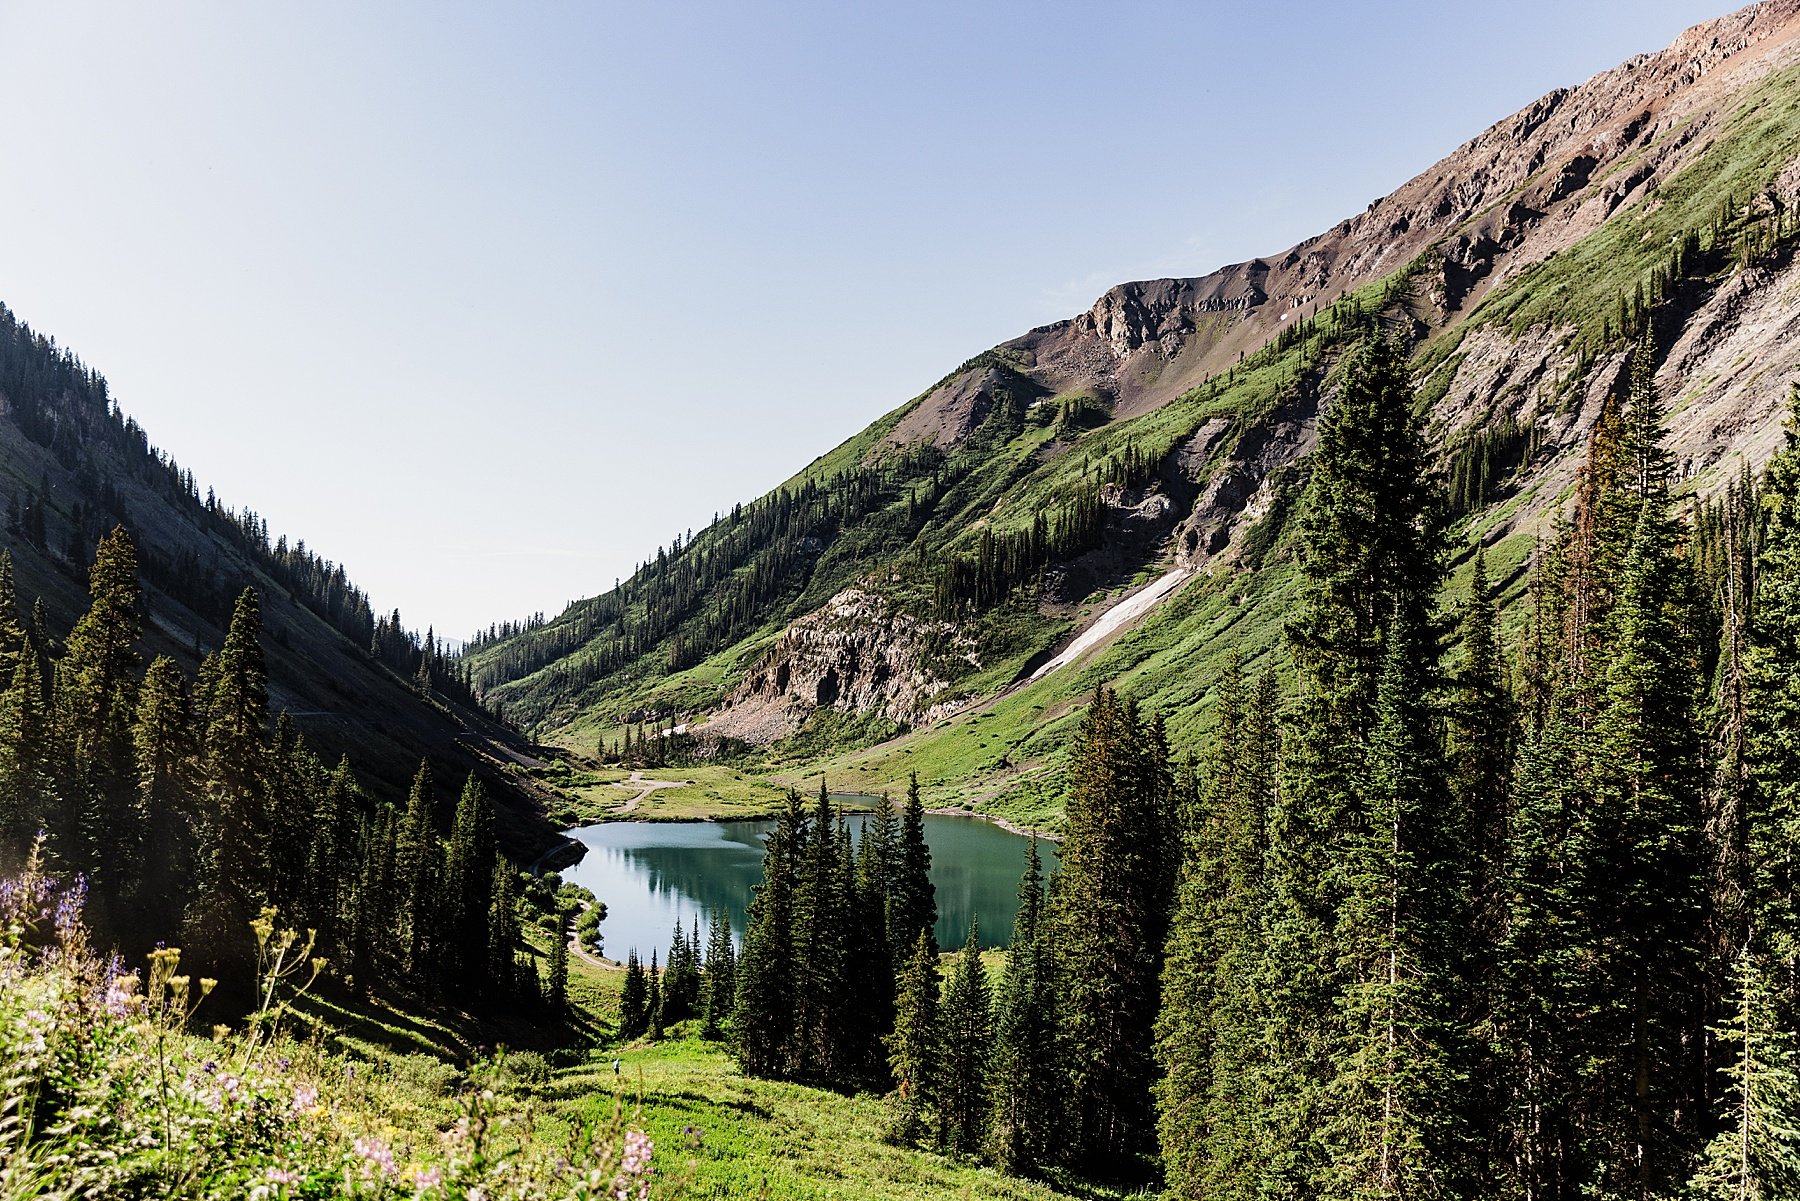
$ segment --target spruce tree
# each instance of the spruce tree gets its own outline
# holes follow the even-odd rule
[[[709,937],[702,998],[702,1037],[715,1040],[722,1038],[726,1021],[731,1012],[736,993],[736,957],[728,915],[723,908],[718,908],[709,916]]]
[[[26,632],[20,621],[12,557],[10,551],[0,548],[0,681],[12,681],[16,672],[19,658],[27,648]]]
[[[1019,1175],[1053,1162],[1061,1104],[1062,1072],[1058,1058],[1053,967],[1043,915],[1045,903],[1042,862],[1035,835],[1028,845],[1026,867],[1019,886],[1019,904],[996,1005],[991,1091],[994,1106],[989,1122],[991,1156],[997,1164]]]
[[[444,926],[447,971],[455,978],[476,977],[468,980],[468,986],[478,991],[483,983],[479,978],[485,967],[480,956],[491,898],[491,880],[496,857],[492,809],[479,778],[471,771],[459,797],[446,854],[443,892],[445,901]]]
[[[132,903],[143,929],[166,938],[178,936],[185,901],[196,875],[194,830],[200,819],[193,801],[197,788],[196,740],[186,682],[174,661],[161,655],[151,663],[138,694],[138,705],[132,732],[136,767],[137,804],[143,814],[145,833],[144,865]]]
[[[551,944],[547,958],[547,974],[544,987],[544,998],[552,1012],[560,1014],[566,1009],[569,962],[569,911],[558,902],[552,908],[554,925],[551,931]]]
[[[1049,920],[1054,944],[1069,1105],[1074,1122],[1063,1149],[1070,1163],[1109,1163],[1121,1174],[1132,1174],[1155,1140],[1151,1090],[1155,1074],[1153,1034],[1163,953],[1180,847],[1165,745],[1154,722],[1147,729],[1133,706],[1103,687],[1097,691],[1080,724],[1070,753],[1067,834],[1050,891]]]
[[[933,955],[938,951],[935,930],[937,915],[935,888],[930,879],[931,853],[924,834],[924,812],[916,771],[910,775],[906,802],[902,817],[892,879],[892,900],[888,909],[889,930],[895,952],[896,970],[910,959],[918,931],[925,930]]]
[[[52,719],[44,698],[38,655],[26,653],[19,656],[10,684],[0,696],[0,836],[0,852],[6,856],[9,867],[21,865],[34,838],[53,824],[56,802]]]
[[[137,707],[139,616],[135,550],[123,527],[115,527],[101,542],[89,574],[90,608],[78,621],[66,641],[57,680],[59,724],[68,757],[67,800],[75,809],[72,842],[61,849],[72,866],[88,875],[94,901],[103,921],[114,916],[142,870],[144,831],[138,800],[130,734]]]
[[[755,892],[748,911],[743,954],[736,966],[737,991],[731,1023],[733,1050],[741,1069],[748,1075],[779,1076],[790,1071],[794,1056],[793,1029],[799,973],[794,951],[799,870],[807,851],[807,833],[803,805],[797,792],[790,790],[783,812],[766,840],[763,862],[764,880]]]
[[[627,1041],[642,1036],[649,1027],[649,985],[644,968],[634,947],[628,954],[620,1004],[619,1037]]]
[[[266,886],[269,878],[269,827],[267,809],[268,749],[266,739],[268,711],[266,670],[260,642],[261,628],[260,605],[255,591],[247,588],[238,598],[223,647],[202,666],[205,719],[203,762],[206,817],[201,836],[201,895],[194,910],[189,947],[208,951],[216,960],[242,961],[243,934],[267,898]],[[244,974],[221,972],[221,980]]]
[[[1353,1130],[1362,1116],[1352,1082],[1364,1073],[1340,1054],[1346,1001],[1352,989],[1366,990],[1373,965],[1340,935],[1365,904],[1354,871],[1371,825],[1368,803],[1370,741],[1376,725],[1379,687],[1395,624],[1408,631],[1409,674],[1423,690],[1437,687],[1439,629],[1434,607],[1444,574],[1446,508],[1401,348],[1383,333],[1360,342],[1344,359],[1338,392],[1321,418],[1300,525],[1301,599],[1286,628],[1300,682],[1285,759],[1285,781],[1270,816],[1269,901],[1262,979],[1267,989],[1266,1053],[1279,1068],[1267,1081],[1258,1121],[1263,1129],[1262,1188],[1284,1194],[1334,1196],[1344,1185],[1317,1134],[1332,1125],[1342,1145],[1364,1142]]]
[[[396,839],[396,865],[399,908],[396,923],[402,942],[405,970],[410,976],[423,977],[429,969],[428,958],[435,949],[435,889],[440,867],[434,817],[435,783],[430,763],[422,760],[413,780]]]
[[[1718,1133],[1707,1146],[1689,1188],[1693,1196],[1721,1201],[1768,1201],[1800,1195],[1800,1063],[1794,1047],[1794,1034],[1777,1023],[1771,991],[1760,966],[1749,952],[1741,954],[1735,968],[1736,1000],[1729,1022],[1713,1031],[1729,1054],[1718,1070],[1728,1081]]]
[[[941,1101],[939,1107],[939,1146],[952,1153],[973,1154],[985,1144],[989,1114],[990,1057],[993,1019],[991,998],[986,970],[982,963],[977,922],[972,919],[968,939],[942,999],[941,1059],[938,1073]]]
[[[846,1027],[851,1015],[849,934],[854,916],[854,897],[846,894],[846,863],[849,841],[822,780],[806,844],[806,852],[799,871],[795,905],[796,1031],[797,1074],[814,1080],[837,1083],[847,1079],[858,1057],[847,1044]]]
[[[895,1026],[886,1040],[889,1068],[896,1085],[892,1098],[895,1139],[904,1143],[916,1143],[924,1139],[939,1100],[938,1080],[940,1023],[939,1014],[940,988],[936,954],[924,929],[917,935],[913,952],[900,979]]]

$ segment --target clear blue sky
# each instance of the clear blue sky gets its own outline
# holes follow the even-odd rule
[[[666,538],[766,489],[976,351],[1084,307],[1115,281],[1192,273],[1281,249],[1359,210],[1497,119],[1724,10],[1684,0],[1300,3],[515,4],[59,3],[0,6],[0,300],[107,375],[122,406],[218,494],[346,565],[380,607],[453,636],[602,590]]]

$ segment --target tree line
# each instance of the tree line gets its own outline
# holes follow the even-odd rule
[[[132,956],[162,942],[180,945],[195,970],[243,982],[251,922],[270,906],[294,927],[313,930],[337,977],[362,992],[387,979],[426,996],[499,1002],[537,993],[536,973],[518,958],[517,872],[496,851],[492,807],[478,778],[471,774],[453,811],[442,812],[429,764],[422,764],[403,806],[366,795],[346,759],[330,766],[312,753],[287,713],[271,718],[258,595],[248,588],[238,597],[223,644],[191,679],[166,655],[144,664],[139,653],[141,594],[132,539],[121,526],[102,538],[89,574],[90,606],[63,639],[52,636],[40,603],[21,621],[9,551],[0,550],[0,838],[0,857],[15,867],[34,851],[47,866],[84,880],[89,918],[99,936]]]

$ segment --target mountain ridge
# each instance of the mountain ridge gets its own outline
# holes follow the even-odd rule
[[[719,594],[701,587],[672,606],[663,571],[731,579],[760,569],[755,554],[714,562],[733,521],[701,533],[615,592],[472,654],[479,682],[564,743],[587,747],[653,715],[679,715],[695,732],[755,694],[760,738],[777,744],[762,764],[846,767],[845,754],[884,761],[870,788],[892,784],[904,756],[938,737],[908,727],[963,728],[952,714],[994,697],[1075,637],[1122,590],[1178,565],[1196,574],[1144,620],[1183,652],[1152,670],[1123,650],[1130,632],[1062,676],[1136,679],[1154,696],[1200,698],[1179,674],[1213,671],[1227,640],[1179,615],[1236,593],[1257,655],[1273,645],[1287,523],[1341,347],[1372,319],[1405,338],[1471,541],[1485,542],[1515,596],[1532,539],[1560,512],[1589,433],[1622,377],[1632,342],[1650,332],[1687,490],[1703,496],[1763,460],[1779,440],[1781,401],[1800,343],[1792,312],[1794,211],[1800,203],[1800,2],[1771,0],[1686,30],[1670,46],[1551,93],[1495,124],[1357,215],[1283,253],[1186,280],[1141,281],[1110,288],[1086,311],[995,346],[821,458],[758,505],[854,476],[864,481],[855,510],[825,501],[797,556],[750,614],[658,663],[659,646],[623,637],[630,614],[656,612],[683,633]],[[940,799],[1005,794],[1007,774],[1035,762],[1053,739],[1021,723],[1004,754],[955,754],[928,783]],[[885,644],[830,618],[856,590],[945,628],[914,622]],[[836,753],[784,756],[777,745],[825,712],[852,721]],[[946,637],[976,644],[970,664],[946,676],[916,670]],[[1075,683],[1026,688],[1057,693],[1043,713],[1069,713]],[[903,691],[913,720],[898,719],[893,701]]]

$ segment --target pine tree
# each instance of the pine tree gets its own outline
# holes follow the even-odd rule
[[[518,900],[517,869],[502,857],[495,865],[488,939],[488,960],[487,981],[500,997],[517,996],[520,991],[518,957],[520,930],[517,910]]]
[[[1367,815],[1345,842],[1341,872],[1344,897],[1335,933],[1344,1006],[1323,1136],[1331,1164],[1331,1197],[1464,1196],[1468,1190],[1457,1155],[1463,1145],[1455,1083],[1464,1054],[1456,1027],[1468,1011],[1461,991],[1468,881],[1458,852],[1467,845],[1467,832],[1450,806],[1441,757],[1442,740],[1429,707],[1424,668],[1403,613],[1388,630],[1388,650],[1368,752]]]
[[[1070,1111],[1075,1121],[1063,1148],[1071,1163],[1109,1163],[1126,1175],[1135,1170],[1135,1157],[1149,1152],[1155,1136],[1150,1091],[1154,1077],[1153,1032],[1164,946],[1180,849],[1165,744],[1155,723],[1146,729],[1133,706],[1101,687],[1089,704],[1070,751],[1067,834],[1050,891],[1048,920],[1054,944]]]
[[[430,763],[421,761],[412,783],[396,842],[396,868],[400,907],[395,925],[402,939],[405,970],[409,976],[424,978],[430,967],[429,958],[435,950],[435,932],[431,927],[436,907],[435,883],[439,877],[439,857],[434,817],[435,783]]]
[[[566,1009],[569,960],[569,911],[558,902],[553,906],[552,913],[554,918],[544,991],[545,1001],[553,1013],[561,1013]]]
[[[1045,904],[1042,862],[1035,835],[1028,844],[1026,868],[1019,887],[1019,905],[997,1000],[991,1086],[994,1107],[989,1122],[991,1156],[997,1164],[1016,1174],[1031,1172],[1053,1161],[1059,1118],[1062,1071],[1057,1055],[1054,982],[1043,914]]]
[[[137,804],[144,816],[145,840],[144,865],[132,903],[144,930],[174,933],[180,929],[184,899],[196,875],[194,830],[200,819],[193,802],[197,787],[196,739],[186,683],[176,663],[164,655],[152,661],[138,694],[138,705],[132,732],[136,765]]]
[[[644,968],[634,947],[628,954],[620,1004],[619,1038],[627,1041],[642,1036],[649,1027],[649,985]]]
[[[305,923],[317,932],[320,945],[329,948],[337,945],[345,897],[356,876],[355,835],[355,792],[349,761],[345,755],[325,780],[312,814],[313,832],[307,860]],[[479,925],[473,931],[469,945],[478,959],[486,940],[485,904]],[[489,873],[482,877],[484,886],[489,882]]]
[[[1719,1070],[1728,1080],[1718,1133],[1707,1146],[1689,1189],[1694,1196],[1722,1201],[1768,1201],[1800,1195],[1800,1064],[1793,1045],[1794,1034],[1777,1023],[1771,992],[1759,964],[1748,952],[1741,954],[1735,969],[1737,1002],[1729,1023],[1713,1031],[1732,1054]]]
[[[122,527],[117,527],[102,540],[88,577],[91,605],[69,634],[57,678],[59,724],[68,757],[67,800],[75,807],[75,824],[62,851],[72,866],[88,875],[92,896],[103,921],[115,914],[126,893],[134,891],[143,860],[144,825],[137,801],[131,730],[137,707],[139,660],[135,647],[139,632],[136,554],[130,539]]]
[[[1345,1002],[1353,988],[1366,991],[1371,964],[1343,941],[1339,926],[1364,908],[1351,869],[1372,825],[1366,792],[1378,694],[1392,628],[1407,629],[1412,676],[1422,689],[1436,689],[1439,634],[1434,608],[1444,574],[1445,501],[1431,461],[1403,353],[1385,334],[1376,334],[1346,354],[1339,393],[1322,417],[1301,521],[1301,602],[1286,626],[1300,682],[1291,739],[1285,741],[1285,782],[1270,817],[1269,900],[1262,979],[1267,991],[1266,1047],[1271,1062],[1281,1066],[1267,1079],[1259,1122],[1264,1132],[1262,1188],[1279,1194],[1336,1196],[1343,1185],[1317,1133],[1333,1125],[1341,1144],[1361,1142],[1352,1081],[1363,1074],[1340,1055]]]
[[[990,1111],[989,1076],[992,1027],[992,1004],[986,970],[982,963],[977,922],[972,919],[968,939],[942,999],[939,1128],[939,1147],[952,1153],[974,1154],[985,1142]]]
[[[795,906],[796,1020],[797,1073],[805,1077],[827,1082],[841,1082],[847,1078],[858,1057],[847,1045],[846,1026],[850,1013],[850,950],[847,939],[854,915],[853,898],[844,894],[849,841],[822,780],[799,873]]]
[[[722,907],[709,916],[709,939],[705,969],[702,1005],[702,1037],[715,1040],[723,1037],[725,1023],[731,1011],[736,994],[736,957],[728,915]]]
[[[913,944],[920,929],[925,930],[933,955],[938,951],[935,930],[937,915],[935,888],[930,879],[931,853],[924,834],[924,811],[916,772],[910,775],[906,804],[903,813],[892,879],[892,898],[888,911],[888,923],[895,953],[896,971],[911,957]]]
[[[11,681],[16,673],[19,658],[27,648],[26,632],[20,621],[11,552],[0,548],[0,680]]]
[[[799,864],[806,858],[807,834],[803,807],[799,794],[790,790],[783,812],[766,840],[763,862],[764,881],[757,889],[749,907],[742,959],[736,965],[737,991],[731,1024],[733,1050],[742,1070],[748,1075],[779,1076],[789,1071],[794,1058],[793,1029],[798,971],[794,951]]]
[[[646,1000],[647,1034],[652,1041],[660,1041],[664,1036],[665,1015],[663,981],[663,973],[659,967],[657,951],[653,950],[651,963],[647,973],[647,996]]]
[[[35,653],[20,654],[10,684],[0,696],[0,836],[0,847],[12,867],[19,865],[37,833],[49,829],[56,806],[51,716],[45,702],[40,674],[40,660]]]
[[[206,948],[222,960],[242,960],[243,933],[266,900],[269,865],[267,798],[267,695],[266,670],[260,643],[261,626],[260,607],[255,591],[247,588],[238,598],[223,648],[203,664],[202,679],[206,722],[203,743],[203,766],[207,819],[201,835],[202,888],[188,945]],[[220,978],[244,977],[221,969]]]
[[[1231,657],[1217,687],[1217,722],[1203,769],[1204,783],[1183,783],[1177,795],[1196,797],[1183,824],[1187,849],[1168,940],[1157,1029],[1157,1055],[1163,1074],[1157,1085],[1159,1131],[1166,1182],[1176,1195],[1217,1197],[1254,1196],[1260,1172],[1259,1087],[1269,1059],[1261,1053],[1262,1000],[1256,975],[1261,961],[1266,888],[1267,823],[1277,759],[1276,688],[1272,670],[1266,670],[1251,693],[1246,687],[1239,658]]]
[[[476,976],[468,984],[478,992],[486,983],[478,978],[486,966],[480,960],[491,897],[491,881],[496,858],[492,810],[479,778],[471,771],[459,797],[445,859],[444,887],[446,968],[452,979]]]
[[[939,1019],[940,984],[935,952],[924,929],[919,930],[914,951],[901,977],[897,1001],[895,1027],[886,1040],[890,1071],[897,1085],[894,1095],[894,1138],[904,1143],[918,1143],[929,1129],[929,1120],[938,1105]]]

